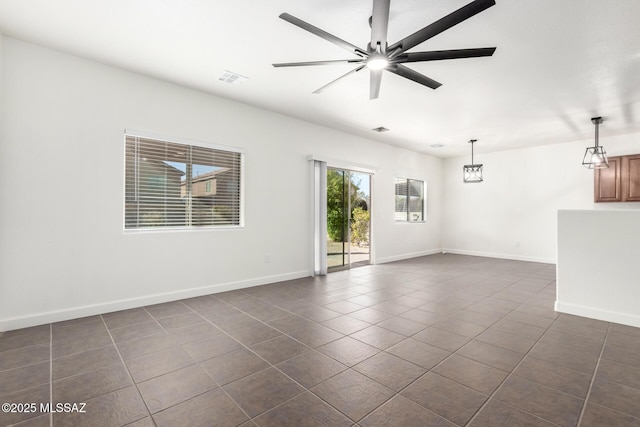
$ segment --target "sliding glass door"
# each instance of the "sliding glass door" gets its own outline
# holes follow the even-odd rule
[[[330,270],[352,267],[358,265],[365,265],[370,263],[370,239],[371,175],[364,173],[332,168],[327,168],[327,264]]]

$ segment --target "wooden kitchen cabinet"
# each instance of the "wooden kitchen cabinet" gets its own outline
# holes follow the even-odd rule
[[[596,169],[594,175],[594,200],[596,203],[603,202],[640,202],[640,154],[635,155],[619,156],[609,158],[609,168],[601,169]]]
[[[594,202],[618,202],[622,201],[622,197],[621,184],[622,180],[621,173],[621,165],[622,161],[621,157],[609,157],[608,160],[609,164],[609,168],[597,169],[594,170]]]
[[[640,154],[635,155],[624,156],[622,166],[622,195],[623,201],[632,202],[640,202]]]

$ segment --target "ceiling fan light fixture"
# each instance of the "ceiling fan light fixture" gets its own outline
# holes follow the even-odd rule
[[[381,54],[376,54],[370,56],[366,63],[367,68],[374,71],[383,70],[389,65],[389,61],[387,57]]]
[[[584,166],[590,169],[603,169],[609,167],[606,151],[603,147],[599,145],[599,126],[603,121],[602,117],[595,117],[590,120],[595,126],[595,146],[586,148],[582,163]]]

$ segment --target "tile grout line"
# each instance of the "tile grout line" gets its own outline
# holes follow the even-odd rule
[[[116,343],[108,327],[102,314],[101,313],[100,318],[108,333],[112,343],[124,368],[132,384],[136,389],[140,398],[145,406],[148,416],[151,417],[151,413],[146,402],[142,396],[137,384],[134,380],[129,370],[128,366],[124,360]],[[127,387],[123,387],[112,391],[112,392],[124,389]],[[139,421],[135,420],[131,422]]]
[[[586,408],[596,377],[598,370],[607,341],[611,328],[611,324],[609,321],[608,325],[604,340],[603,341],[598,359],[591,379],[587,393],[585,397],[583,405],[578,419],[577,426],[581,424]]]
[[[50,407],[54,406],[53,405],[53,325],[51,322],[49,325],[50,340],[49,347],[50,356],[49,360],[50,364],[49,387],[49,391],[50,395],[49,400]],[[49,415],[49,423],[50,427],[53,427],[53,415],[52,411]]]
[[[65,354],[53,359],[59,359],[71,357],[80,354],[84,353],[88,351],[95,351],[103,348],[108,346],[110,344],[105,344],[107,345],[100,346],[93,348],[85,349],[78,351],[74,353]],[[89,336],[94,334],[91,333],[87,334],[73,335],[78,338],[78,336],[82,337],[84,335]],[[74,338],[65,337],[67,338],[61,338],[60,341],[66,341]],[[61,322],[68,322],[76,320],[83,319],[82,317],[77,319],[70,319],[66,321]],[[100,314],[92,315],[87,317],[103,316]],[[77,375],[79,374],[74,374],[64,378],[66,378]],[[51,327],[55,323],[62,323],[60,322],[51,323]],[[53,335],[50,340],[53,341]],[[96,320],[96,322],[100,322],[100,320]]]

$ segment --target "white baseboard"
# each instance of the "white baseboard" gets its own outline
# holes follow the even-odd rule
[[[484,257],[504,259],[521,261],[542,263],[551,264],[556,264],[556,260],[554,259],[545,258],[528,256],[511,254],[474,251],[455,249],[445,248],[440,251],[443,253],[450,253],[454,254],[475,256]]]
[[[375,263],[380,264],[408,259],[424,256],[442,253],[442,249],[433,249],[431,250],[423,251],[397,255],[390,257],[376,258]]]
[[[217,284],[204,287],[196,288],[119,300],[52,311],[19,317],[0,319],[0,332],[79,318],[89,316],[167,302],[245,288],[312,276],[312,272],[306,271],[299,271],[291,273],[269,276],[240,281]]]
[[[616,323],[636,327],[640,327],[640,316],[634,314],[617,312],[591,307],[584,306],[560,302],[556,300],[555,305],[555,311],[590,318]]]

